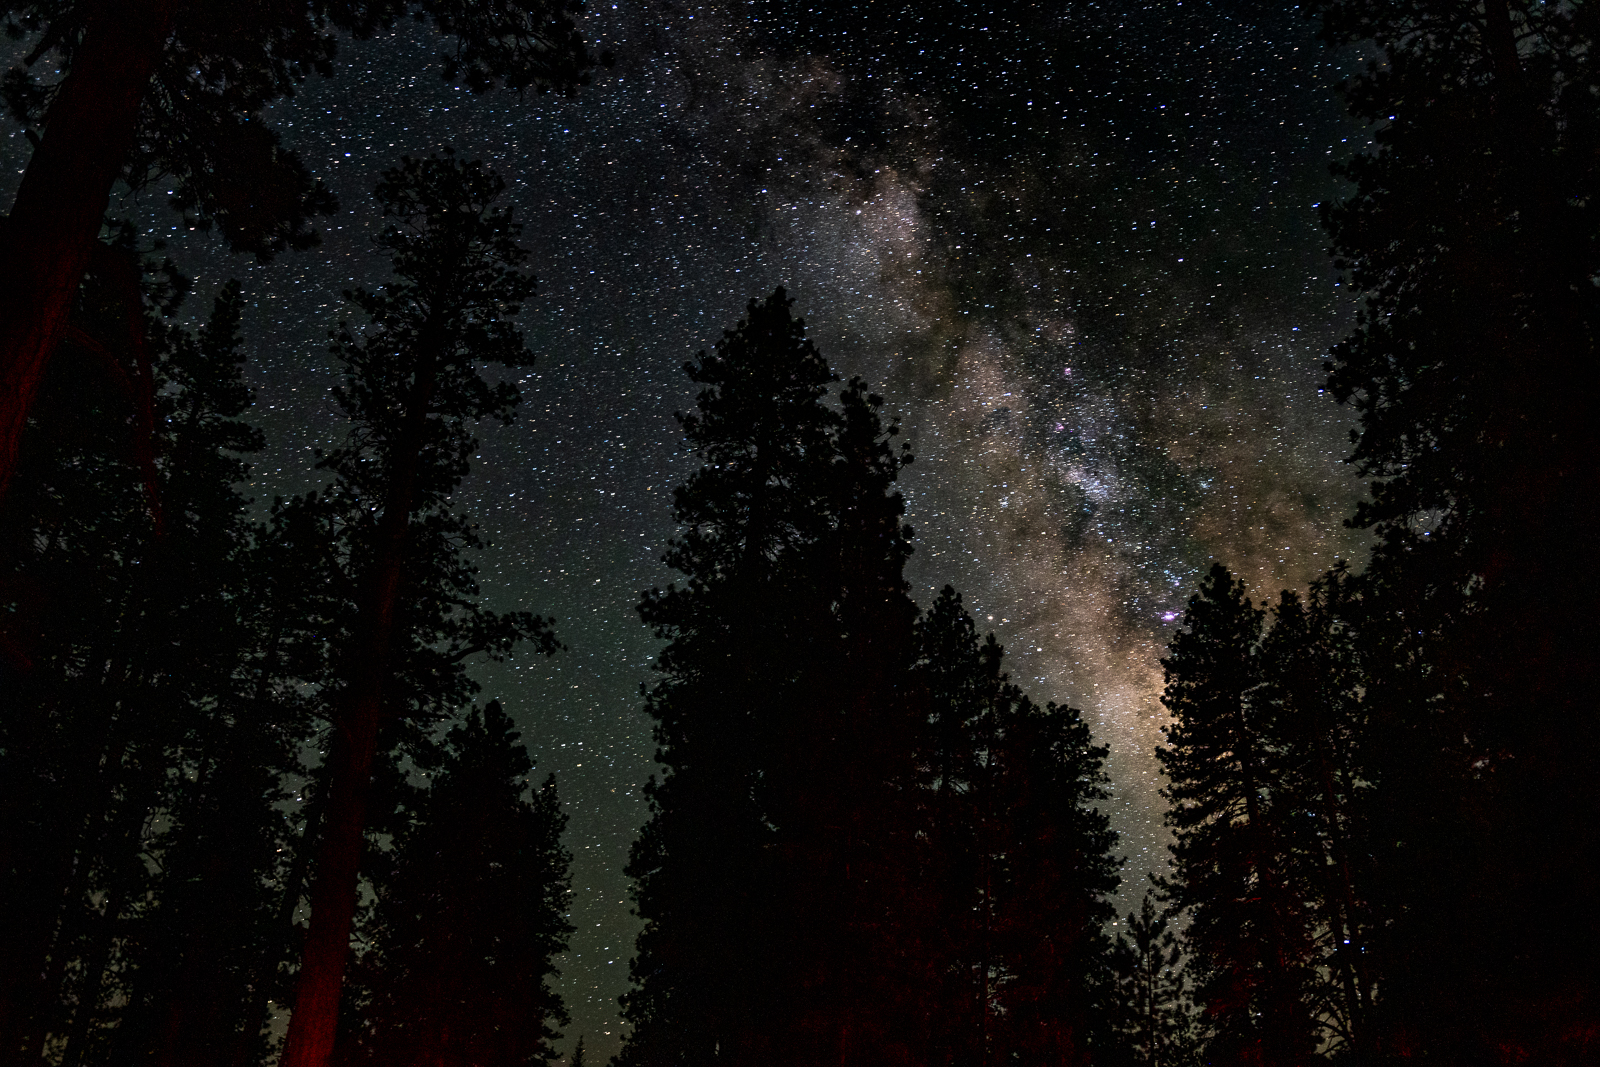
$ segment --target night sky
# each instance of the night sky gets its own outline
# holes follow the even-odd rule
[[[1361,551],[1342,523],[1360,489],[1343,464],[1351,416],[1321,393],[1323,358],[1354,310],[1329,263],[1315,205],[1339,194],[1327,167],[1365,143],[1332,89],[1354,60],[1323,50],[1299,12],[1261,3],[1061,4],[675,4],[594,2],[583,29],[617,61],[574,98],[469,94],[441,82],[433,58],[441,43],[420,26],[342,48],[338,72],[267,115],[342,201],[318,248],[259,267],[173,225],[157,195],[119,209],[151,222],[200,284],[187,310],[198,315],[227,276],[245,283],[256,420],[271,437],[252,490],[261,502],[315,484],[311,450],[339,438],[326,333],[342,314],[340,290],[386,277],[370,245],[381,223],[368,195],[380,169],[446,147],[491,162],[507,181],[542,288],[522,320],[538,363],[522,380],[525,403],[513,427],[482,427],[482,459],[462,496],[492,541],[481,575],[491,604],[554,614],[568,651],[549,661],[526,655],[478,675],[520,722],[541,774],[555,772],[570,815],[576,932],[560,984],[574,1016],[563,1049],[582,1035],[597,1061],[615,1052],[633,934],[624,868],[654,750],[638,695],[658,646],[634,612],[640,591],[672,580],[659,559],[671,534],[670,491],[690,469],[672,415],[693,403],[681,364],[735,323],[748,300],[786,286],[818,346],[842,375],[864,374],[902,419],[918,458],[902,480],[918,542],[908,573],[923,605],[948,581],[1009,649],[1010,674],[1035,698],[1080,706],[1111,753],[1113,821],[1129,859],[1123,909],[1165,857],[1153,746],[1160,740],[1160,653],[1197,578],[1213,558],[1230,563],[1262,599]],[[27,144],[11,134],[12,181]]]

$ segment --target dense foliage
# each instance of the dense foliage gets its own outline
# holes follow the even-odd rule
[[[952,590],[919,622],[900,571],[911,547],[894,476],[909,456],[894,453],[875,398],[856,380],[827,401],[832,376],[779,289],[687,371],[703,387],[696,411],[680,419],[703,466],[675,496],[682,532],[668,557],[686,582],[648,595],[640,610],[668,642],[649,701],[666,776],[649,788],[653,814],[632,856],[639,914],[646,920],[624,1013],[633,1026],[621,1063],[848,1063],[1087,1062],[1092,999],[1105,971],[1105,896],[1116,887],[1113,837],[1100,813],[1103,753],[1073,710],[1036,707],[1001,675],[999,646],[982,643]]]
[[[399,825],[391,848],[372,863],[376,902],[360,933],[368,947],[353,969],[354,1003],[339,1059],[340,1063],[402,1065],[541,1064],[556,1057],[550,1043],[560,1035],[550,1026],[568,1021],[561,1000],[550,986],[554,956],[563,951],[572,926],[567,922],[569,856],[559,841],[565,822],[552,778],[535,790],[528,779],[533,766],[517,733],[497,701],[472,711],[422,754],[428,788],[412,799],[410,816]]]
[[[1267,619],[1219,569],[1196,596],[1167,664],[1176,878],[1172,896],[1193,909],[1188,941],[1201,970],[1209,1053],[1226,1062],[1299,1062],[1338,1054],[1360,1061],[1587,1063],[1600,1019],[1600,995],[1590,965],[1600,941],[1588,899],[1596,874],[1598,814],[1587,781],[1600,750],[1590,703],[1596,680],[1592,574],[1571,564],[1593,553],[1596,426],[1585,370],[1593,361],[1600,303],[1594,206],[1596,121],[1593,14],[1580,5],[1330,0],[1314,5],[1330,40],[1374,45],[1380,57],[1346,86],[1352,112],[1374,124],[1374,148],[1342,166],[1354,192],[1325,212],[1339,264],[1367,299],[1355,332],[1331,353],[1329,387],[1360,416],[1352,462],[1375,481],[1351,524],[1374,529],[1378,542],[1366,571],[1332,570],[1303,597],[1286,591]],[[1270,929],[1280,971],[1269,977],[1244,937],[1211,933],[1228,909],[1253,911]],[[1316,1029],[1316,1045],[1276,1046],[1262,1023]],[[1262,973],[1247,997],[1235,995],[1240,975]]]
[[[395,258],[398,282],[381,292],[350,294],[373,325],[334,337],[348,374],[336,398],[351,419],[351,442],[322,459],[331,487],[273,507],[267,523],[252,522],[239,488],[261,435],[239,420],[252,400],[240,381],[239,287],[225,287],[207,324],[195,333],[171,324],[185,283],[167,269],[130,291],[121,283],[137,258],[111,247],[82,291],[67,349],[52,369],[4,518],[4,861],[0,891],[20,935],[0,966],[0,1043],[7,1059],[32,1056],[65,1063],[247,1064],[274,1052],[270,1019],[291,1003],[306,900],[313,924],[344,914],[335,963],[342,972],[361,882],[382,900],[481,899],[514,887],[482,920],[498,930],[467,930],[453,959],[461,982],[492,957],[501,1001],[475,1000],[496,1021],[454,1032],[533,1060],[549,1056],[549,1023],[565,1017],[546,980],[565,939],[566,861],[553,785],[522,801],[527,758],[498,708],[472,712],[471,658],[504,655],[521,639],[555,650],[547,621],[528,612],[490,613],[476,599],[473,522],[450,502],[473,454],[472,419],[509,416],[516,392],[480,378],[483,361],[526,361],[512,318],[532,287],[509,215],[491,205],[501,183],[481,167],[447,158],[403,162],[378,189],[395,225],[384,239]],[[378,1012],[396,981],[418,969],[390,908],[374,918],[389,953],[363,959],[365,1007]],[[365,838],[402,841],[400,859],[360,861]],[[463,851],[446,863],[423,863],[430,831]],[[364,774],[349,773],[362,722],[370,729]],[[523,859],[510,867],[489,842],[503,838]],[[408,778],[435,772],[434,789],[418,793]]]
[[[470,427],[484,417],[509,421],[519,396],[510,382],[491,383],[482,374],[489,365],[517,366],[532,362],[514,320],[536,283],[521,267],[528,254],[515,243],[520,230],[506,209],[494,205],[504,183],[478,163],[460,163],[447,153],[444,158],[407,159],[384,175],[375,192],[390,223],[378,240],[393,260],[394,281],[380,291],[353,290],[346,297],[368,317],[364,331],[341,327],[333,341],[346,375],[334,397],[351,422],[349,441],[319,461],[334,477],[329,489],[290,506],[328,530],[322,563],[326,634],[334,635],[320,707],[333,728],[327,750],[322,829],[310,894],[311,914],[284,1054],[285,1067],[323,1064],[333,1052],[375,762],[406,733],[463,705],[477,691],[465,663],[479,653],[502,659],[521,641],[537,640],[548,654],[557,648],[547,620],[525,611],[494,613],[479,602],[471,551],[481,547],[473,522],[453,501],[477,446]]]
[[[194,333],[146,315],[160,463],[155,491],[163,518],[159,535],[134,449],[138,404],[124,384],[135,368],[80,346],[64,354],[43,395],[49,415],[28,438],[13,504],[4,515],[6,626],[0,747],[5,763],[4,900],[17,934],[0,965],[0,1038],[8,1052],[40,1049],[48,1034],[73,1062],[89,1062],[115,1045],[159,1055],[186,1036],[218,1036],[219,1015],[237,1013],[259,982],[250,965],[270,938],[257,882],[274,875],[283,826],[273,768],[284,766],[305,724],[292,708],[262,714],[269,701],[249,666],[262,635],[240,603],[252,590],[251,529],[237,484],[260,437],[239,418],[251,401],[239,378],[239,291],[230,286],[219,296],[207,325]],[[90,284],[77,319],[87,331],[123,314],[112,291]],[[226,909],[212,893],[242,887],[251,890]],[[139,1023],[108,1031],[120,1019]]]

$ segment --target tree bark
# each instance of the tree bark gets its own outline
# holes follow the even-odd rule
[[[365,810],[370,787],[381,705],[378,693],[355,694],[346,720],[336,731],[332,748],[328,807],[311,896],[311,915],[281,1067],[324,1067],[332,1055],[337,1028],[338,1012],[357,897],[359,868],[365,828]]]
[[[0,498],[8,487],[16,466],[19,439],[49,360],[61,338],[115,184],[136,136],[140,107],[174,24],[180,0],[146,0],[142,4],[109,0],[91,16],[84,39],[50,109],[44,135],[26,169],[0,244]]]
[[[113,881],[107,892],[99,922],[93,925],[100,927],[87,961],[83,963],[83,976],[76,1009],[72,1015],[69,1034],[59,1061],[64,1067],[81,1067],[85,1058],[85,1049],[92,1026],[99,1011],[107,971],[110,964],[126,889],[119,878]]]
[[[280,1067],[327,1067],[336,1039],[339,1006],[358,892],[358,876],[365,829],[365,812],[392,654],[396,612],[423,434],[436,383],[434,373],[423,373],[415,383],[394,454],[393,476],[378,525],[376,558],[359,628],[361,635],[345,715],[334,732],[324,830],[310,897],[311,915],[291,1019]]]
[[[83,733],[95,741],[71,765],[70,780],[80,785],[63,796],[68,803],[58,824],[69,828],[42,870],[29,873],[44,885],[58,887],[41,894],[43,907],[12,918],[20,932],[7,946],[8,952],[0,956],[0,1046],[7,1054],[31,1050],[41,1035],[35,1031],[38,1015],[60,984],[64,974],[62,945],[71,939],[67,932],[73,921],[73,903],[86,893],[86,857],[102,846],[108,831],[96,828],[95,817],[108,806],[115,787],[106,757],[119,742],[113,711],[101,700],[94,706],[95,720]],[[91,662],[105,660],[104,654],[91,658]]]

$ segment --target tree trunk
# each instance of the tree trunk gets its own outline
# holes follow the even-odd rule
[[[0,244],[0,444],[0,498],[9,485],[16,466],[19,439],[49,359],[61,337],[106,210],[112,188],[133,145],[141,103],[174,24],[180,0],[147,0],[137,3],[112,1],[102,4],[90,19],[85,38],[48,114],[44,136],[26,168]]]
[[[60,947],[73,920],[73,902],[86,894],[88,857],[103,845],[107,831],[95,828],[95,820],[110,804],[114,787],[106,759],[119,740],[110,708],[96,701],[97,718],[84,734],[96,740],[71,771],[70,780],[81,785],[63,795],[68,804],[58,825],[70,828],[43,869],[28,873],[49,887],[42,896],[44,906],[20,919],[21,936],[13,938],[6,954],[0,956],[0,1049],[6,1054],[32,1049],[41,1035],[35,1031],[38,1015],[60,984],[63,976]]]
[[[98,1014],[107,971],[111,963],[115,935],[126,891],[120,879],[113,881],[107,892],[99,922],[94,924],[100,928],[87,961],[83,965],[83,977],[77,1005],[72,1017],[68,1039],[58,1061],[64,1067],[80,1067],[84,1062],[91,1028]]]
[[[358,625],[357,649],[346,714],[334,730],[324,827],[310,899],[311,915],[291,1019],[280,1067],[326,1067],[334,1049],[341,992],[357,898],[359,869],[365,829],[365,813],[394,640],[394,626],[423,433],[437,379],[430,367],[414,385],[393,454],[392,479],[378,526],[376,557]]]
[[[1511,19],[1509,0],[1486,0],[1484,7],[1485,21],[1484,42],[1496,79],[1506,90],[1505,96],[1517,97],[1522,87],[1522,72],[1514,28]]]
[[[327,813],[311,896],[311,915],[281,1067],[323,1067],[330,1059],[335,1040],[341,992],[357,898],[359,868],[365,829],[365,809],[370,787],[382,696],[370,690],[354,695],[347,717],[335,732],[332,749]]]
[[[270,997],[270,976],[278,963],[270,953],[263,953],[255,959],[247,984],[250,994],[241,1025],[235,1031],[231,1049],[215,1061],[223,1067],[249,1067],[254,1061],[253,1043],[259,1038],[262,1026],[269,1017]],[[290,931],[311,870],[310,856],[320,840],[325,798],[312,793],[299,844],[285,882],[276,920],[272,926],[275,931]],[[164,1049],[156,1062],[158,1067],[182,1067],[183,1060]]]

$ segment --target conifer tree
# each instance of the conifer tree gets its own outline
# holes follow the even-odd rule
[[[923,1033],[909,1007],[921,949],[914,935],[927,902],[911,873],[918,826],[913,798],[915,707],[905,684],[913,653],[911,627],[916,611],[901,570],[911,551],[910,530],[901,523],[905,503],[892,484],[909,454],[891,448],[896,429],[881,420],[882,401],[857,378],[838,393],[840,415],[827,487],[833,527],[815,549],[796,560],[798,584],[828,591],[831,603],[811,607],[826,636],[797,682],[795,711],[775,725],[777,746],[765,772],[769,816],[781,829],[783,908],[793,949],[784,954],[802,965],[784,977],[791,1002],[800,1008],[798,1038],[784,1054],[788,1062],[914,1062]]]
[[[524,365],[531,361],[513,321],[535,284],[520,268],[527,254],[515,244],[520,229],[506,209],[492,206],[504,183],[478,163],[460,163],[447,153],[444,158],[408,159],[384,174],[376,193],[391,224],[379,240],[392,256],[396,280],[378,293],[355,289],[348,297],[370,320],[365,331],[339,330],[334,343],[347,375],[335,397],[354,424],[349,442],[320,463],[336,477],[334,487],[289,509],[324,514],[335,536],[327,568],[346,608],[335,611],[330,683],[321,694],[332,728],[327,751],[321,837],[310,892],[311,914],[283,1060],[285,1067],[320,1067],[332,1052],[366,824],[366,807],[383,725],[447,714],[465,703],[474,690],[463,661],[480,653],[503,657],[520,640],[537,639],[548,652],[556,647],[546,621],[526,612],[494,613],[480,607],[469,552],[480,544],[469,518],[451,508],[451,495],[468,472],[475,447],[470,421],[490,417],[509,422],[519,394],[510,383],[490,384],[479,371],[485,364]]]
[[[923,878],[931,890],[934,910],[927,993],[931,1062],[943,1064],[979,1063],[989,1045],[993,1008],[990,939],[993,905],[990,835],[992,793],[980,789],[987,770],[984,759],[992,738],[996,704],[1004,695],[1001,648],[992,638],[984,642],[954,587],[947,586],[914,624],[918,653],[915,669],[926,704],[926,722],[918,733],[927,847],[922,856]]]
[[[833,376],[779,289],[686,371],[702,388],[695,411],[680,420],[703,465],[675,495],[675,511],[683,530],[667,558],[687,582],[646,596],[640,613],[669,642],[658,663],[664,677],[646,697],[667,775],[648,790],[653,812],[630,862],[639,914],[645,919],[624,1012],[633,1027],[620,1063],[647,1064],[721,1060],[742,1063],[893,1062],[912,1038],[889,1009],[902,956],[882,935],[883,915],[908,890],[894,864],[913,837],[896,779],[911,772],[904,693],[894,688],[909,663],[911,607],[899,569],[909,549],[892,480],[903,458],[891,451],[878,400],[853,381],[835,408],[823,402]]]
[[[1597,426],[1588,379],[1600,314],[1594,189],[1600,173],[1592,146],[1600,132],[1595,43],[1600,27],[1586,7],[1499,0],[1429,4],[1328,0],[1314,5],[1329,38],[1378,50],[1382,59],[1350,82],[1351,112],[1373,125],[1375,147],[1344,166],[1355,192],[1325,215],[1340,265],[1367,300],[1355,332],[1332,352],[1330,387],[1361,418],[1352,461],[1373,483],[1373,497],[1353,519],[1379,536],[1363,584],[1363,638],[1371,740],[1364,774],[1373,784],[1377,925],[1372,954],[1383,969],[1377,1011],[1384,1045],[1466,1061],[1513,1054],[1552,1064],[1583,1056],[1566,1036],[1600,1026],[1600,991],[1590,962],[1600,950],[1600,927],[1584,895],[1600,876],[1600,813],[1588,784],[1600,742],[1590,704],[1600,674],[1592,615],[1598,585],[1591,571],[1566,564],[1594,553]],[[1561,937],[1529,940],[1533,928],[1561,928]]]
[[[1111,856],[1118,837],[1094,802],[1109,799],[1103,768],[1108,749],[1092,744],[1089,728],[1077,710],[1052,703],[1040,708],[1024,697],[1011,706],[993,755],[996,773],[988,784],[1000,792],[997,810],[1005,848],[995,918],[994,942],[1000,967],[998,1045],[1001,1063],[1087,1065],[1110,1036],[1096,1004],[1109,980],[1110,944],[1103,930],[1115,914],[1108,899],[1118,886],[1120,862]]]
[[[722,1061],[743,1064],[1085,1063],[1093,1043],[1092,1007],[1107,968],[1106,895],[1116,886],[1111,830],[1093,802],[1103,797],[1103,756],[1075,711],[1034,705],[999,672],[1003,653],[993,639],[982,642],[952,589],[918,622],[900,572],[911,545],[893,482],[900,465],[875,397],[854,380],[828,405],[829,373],[779,290],[688,371],[706,387],[683,427],[704,464],[675,497],[683,533],[668,558],[688,581],[647,597],[640,610],[669,642],[659,662],[665,678],[647,695],[667,776],[649,788],[653,811],[630,864],[639,914],[645,919],[624,1012],[633,1028],[619,1062],[629,1065]]]
[[[1157,904],[1154,893],[1146,891],[1138,912],[1125,915],[1126,932],[1119,932],[1112,962],[1115,988],[1111,998],[1118,1014],[1117,1025],[1128,1062],[1142,1067],[1185,1067],[1195,1061],[1193,1022],[1183,966],[1183,953],[1176,931],[1171,928],[1174,912]]]
[[[377,878],[375,914],[362,932],[370,947],[354,968],[355,1022],[339,1063],[409,1065],[536,1064],[555,1059],[553,1025],[568,1021],[561,1001],[550,985],[555,955],[564,950],[571,927],[567,920],[570,858],[559,840],[565,822],[552,778],[536,789],[530,788],[531,759],[497,701],[480,712],[473,710],[446,735],[426,769],[430,784]]]
[[[1158,757],[1169,778],[1167,823],[1174,829],[1172,899],[1191,914],[1187,936],[1209,1032],[1205,1053],[1212,1063],[1304,1064],[1314,1055],[1316,1027],[1308,990],[1312,982],[1311,919],[1295,883],[1282,828],[1264,716],[1253,702],[1262,683],[1257,650],[1265,613],[1253,606],[1225,566],[1215,564],[1188,605],[1183,627],[1170,643],[1163,702],[1174,717]]]
[[[369,37],[413,12],[456,39],[444,60],[444,74],[476,92],[501,84],[516,88],[569,90],[581,82],[591,61],[571,20],[576,7],[561,0],[516,0],[510,3],[404,2],[216,5],[185,0],[32,0],[14,0],[0,7],[8,37],[34,37],[34,46],[2,85],[8,106],[19,122],[42,127],[0,241],[0,496],[4,496],[15,466],[18,440],[46,365],[59,343],[116,181],[139,188],[155,180],[174,182],[173,204],[201,225],[218,224],[230,246],[266,257],[286,245],[303,247],[315,239],[306,218],[333,205],[263,119],[264,106],[295,88],[313,70],[331,74],[336,32]],[[57,84],[40,84],[32,71],[47,56],[66,73]]]
[[[933,1031],[928,1063],[1085,1063],[1109,1047],[1095,1009],[1108,978],[1109,946],[1102,931],[1112,913],[1107,899],[1117,886],[1116,836],[1094,802],[1105,799],[1104,748],[1096,746],[1077,711],[1052,704],[1041,710],[1002,674],[1003,651],[992,635],[982,642],[957,593],[948,586],[917,623],[918,654],[915,676],[928,702],[918,755],[922,770],[924,869],[935,892],[934,928],[939,931],[930,960],[927,1012]]]
[[[1178,830],[1172,897],[1198,916],[1188,932],[1207,1002],[1211,1055],[1237,1056],[1239,1047],[1278,1057],[1269,1039],[1229,1037],[1237,1012],[1269,1020],[1284,1018],[1292,1006],[1323,1053],[1370,1058],[1377,1053],[1372,1016],[1382,968],[1373,951],[1375,868],[1371,802],[1371,750],[1364,690],[1368,683],[1357,624],[1363,610],[1356,580],[1339,566],[1313,585],[1307,598],[1285,590],[1270,615],[1251,606],[1216,568],[1191,604],[1188,632],[1178,635],[1169,661],[1167,701],[1175,715],[1171,747],[1160,752],[1172,775],[1170,821]]]
[[[818,635],[810,618],[815,590],[793,588],[792,556],[818,543],[826,529],[824,489],[837,416],[821,402],[834,375],[789,312],[789,300],[780,292],[760,305],[752,301],[745,321],[685,371],[701,388],[695,411],[679,418],[703,465],[674,495],[674,513],[683,529],[666,558],[688,581],[645,596],[640,613],[668,642],[657,663],[664,677],[646,696],[665,776],[646,787],[652,812],[629,861],[637,910],[644,923],[632,969],[636,988],[624,996],[624,1015],[633,1027],[619,1062],[640,1065],[746,1059],[766,1051],[748,1025],[777,1002],[766,949],[778,938],[771,904],[779,876],[771,827],[763,809],[763,770],[774,755],[769,720],[779,717]]]
[[[6,764],[4,897],[18,936],[0,964],[0,1039],[6,1059],[37,1054],[47,1037],[63,1063],[82,1064],[125,1053],[160,1057],[178,1031],[201,1046],[233,1033],[252,981],[237,965],[270,929],[265,892],[279,857],[278,780],[300,737],[294,716],[252,700],[241,669],[260,640],[246,595],[252,581],[251,532],[238,486],[260,435],[239,420],[251,399],[240,379],[239,287],[226,286],[198,334],[171,324],[184,284],[151,282],[148,311],[93,275],[81,293],[73,328],[79,338],[50,377],[42,401],[53,416],[32,426],[4,531],[9,634],[0,746]],[[105,323],[132,320],[139,329],[138,354],[99,345]],[[154,387],[150,423],[141,429],[138,398],[121,383],[147,372]],[[153,435],[153,464],[132,445],[141,434]],[[29,595],[44,588],[72,596]]]
[[[1363,675],[1353,618],[1359,610],[1351,576],[1340,566],[1314,583],[1306,599],[1284,590],[1257,651],[1263,683],[1250,700],[1268,744],[1274,808],[1291,881],[1311,923],[1317,961],[1313,995],[1327,1048],[1371,1056],[1374,1052],[1370,1022],[1376,982],[1371,959],[1373,868],[1366,758],[1368,746],[1366,708],[1361,698]]]
[[[1600,177],[1590,146],[1600,118],[1595,96],[1594,19],[1580,10],[1515,1],[1389,4],[1363,0],[1318,0],[1326,36],[1339,42],[1364,41],[1381,49],[1384,61],[1351,81],[1345,93],[1353,115],[1375,125],[1375,147],[1339,168],[1355,182],[1355,195],[1325,211],[1337,258],[1367,302],[1355,333],[1335,348],[1329,368],[1332,391],[1361,415],[1353,462],[1377,483],[1354,521],[1405,544],[1423,536],[1458,557],[1456,583],[1475,573],[1497,585],[1499,568],[1537,565],[1520,550],[1537,547],[1587,478],[1583,444],[1593,441],[1583,385],[1599,303],[1588,281],[1595,269],[1595,208],[1575,190],[1591,188]],[[1516,559],[1491,563],[1488,556],[1515,547]]]

